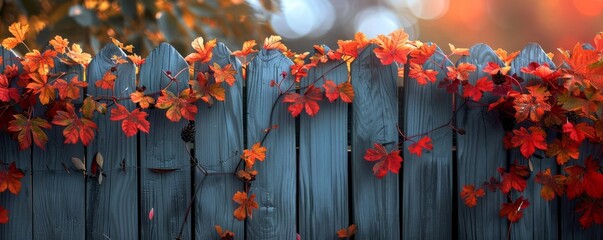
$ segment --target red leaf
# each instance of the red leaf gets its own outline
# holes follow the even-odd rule
[[[63,79],[57,79],[54,84],[54,87],[58,89],[60,98],[63,99],[69,98],[72,99],[77,99],[81,97],[80,90],[88,85],[87,84],[86,82],[82,82],[78,80],[78,75],[75,75],[71,80],[69,83]]]
[[[469,83],[463,85],[463,97],[468,97],[472,98],[473,101],[479,101],[482,97],[484,92],[491,92],[494,88],[494,84],[493,82],[488,80],[488,77],[483,77],[478,80],[477,81],[475,86],[474,86]]]
[[[216,39],[211,40],[207,42],[204,45],[204,39],[201,37],[197,37],[191,44],[191,45],[196,51],[196,53],[192,53],[186,56],[185,59],[187,62],[192,63],[199,61],[203,63],[209,62],[210,61],[212,57],[212,53],[213,49],[216,45]]]
[[[197,106],[193,104],[193,99],[191,99],[185,91],[189,89],[185,89],[180,95],[181,96],[177,97],[171,92],[167,90],[162,90],[160,96],[157,101],[156,107],[162,109],[167,109],[166,113],[166,117],[171,121],[176,122],[180,121],[183,116],[185,119],[193,121],[197,112]]]
[[[18,89],[9,87],[9,82],[8,78],[4,75],[0,73],[0,101],[7,102],[8,102],[12,99],[16,101],[20,100],[20,95]]]
[[[199,72],[197,75],[197,80],[192,80],[188,82],[192,87],[193,91],[193,95],[197,98],[202,100],[211,106],[214,102],[213,99],[220,101],[225,101],[225,89],[223,88],[221,83],[210,83],[209,74],[207,73],[203,73]]]
[[[150,210],[148,215],[148,219],[151,220],[154,218],[154,208],[150,208],[152,209]]]
[[[64,143],[74,144],[81,140],[85,147],[91,142],[95,134],[94,130],[98,127],[93,121],[85,118],[78,118],[74,110],[73,106],[67,104],[67,111],[58,111],[53,119],[52,123],[56,125],[63,126],[67,127],[62,131],[65,138]]]
[[[506,216],[507,218],[511,223],[519,221],[522,218],[523,214],[523,209],[525,209],[529,206],[529,202],[527,199],[523,199],[523,197],[519,197],[514,203],[504,203],[502,204],[502,208],[499,213],[500,217],[504,217]]]
[[[95,82],[95,86],[102,89],[113,90],[114,88],[114,84],[117,77],[112,71],[108,70],[103,76],[102,79],[99,80]]]
[[[545,87],[538,85],[532,86],[525,87],[529,90],[530,94],[521,94],[515,97],[514,103],[514,107],[516,111],[515,116],[517,122],[521,122],[529,118],[533,122],[539,122],[547,111],[551,111],[551,107],[547,100],[551,95]]]
[[[254,50],[253,47],[255,47],[257,44],[255,40],[248,40],[250,41],[246,41],[243,43],[242,50],[239,50],[232,52],[232,55],[240,57],[247,57],[245,56],[251,53],[257,52],[259,50]]]
[[[425,136],[418,141],[412,144],[408,147],[410,153],[413,154],[414,154],[420,157],[422,154],[422,150],[424,149],[428,151],[434,150],[433,149],[432,139],[427,136]]]
[[[301,112],[305,108],[306,113],[310,116],[314,116],[318,112],[320,108],[318,101],[322,100],[322,93],[320,88],[316,88],[313,84],[309,85],[303,95],[296,93],[287,93],[284,97],[283,102],[287,103],[291,103],[288,108],[288,110],[292,115],[293,117],[297,117]]]
[[[256,195],[252,194],[249,198],[246,192],[243,192],[237,191],[234,195],[232,200],[241,205],[234,211],[233,215],[240,221],[244,220],[247,215],[251,220],[252,216],[252,210],[255,208],[259,208],[259,207],[258,203],[254,200]]]
[[[347,103],[351,103],[353,101],[355,94],[351,83],[346,81],[341,83],[337,85],[332,81],[327,79],[323,85],[325,89],[325,94],[329,100],[331,102],[335,101],[337,98],[341,98],[342,101]]]
[[[235,69],[232,69],[232,65],[230,64],[225,65],[223,68],[217,63],[213,63],[215,64],[209,66],[212,71],[214,71],[214,78],[216,83],[227,82],[229,86],[233,86],[236,80],[235,76],[236,74],[237,73]]]
[[[21,183],[20,179],[24,177],[24,172],[16,168],[15,162],[12,162],[7,170],[0,172],[0,192],[4,192],[8,189],[12,194],[17,195],[19,192],[21,188]]]
[[[22,150],[26,149],[30,147],[32,143],[32,138],[36,145],[41,148],[44,149],[47,142],[48,138],[46,134],[41,128],[51,129],[51,125],[44,119],[38,117],[30,119],[21,114],[17,114],[12,116],[16,119],[9,121],[8,130],[12,132],[18,132],[17,139],[19,143],[19,149]]]
[[[526,179],[530,174],[530,170],[529,172],[528,166],[522,165],[518,165],[515,163],[510,166],[509,172],[505,172],[505,169],[501,168],[498,169],[499,173],[501,174],[502,180],[500,187],[501,191],[506,194],[512,189],[522,192],[524,191],[527,185]]]
[[[568,121],[567,123],[563,125],[563,132],[569,134],[570,139],[571,139],[579,143],[580,143],[587,137],[591,139],[595,138],[595,130],[593,127],[586,123],[579,123],[575,125]]]
[[[374,148],[368,148],[363,158],[368,161],[379,161],[374,165],[373,170],[375,176],[380,179],[387,175],[388,171],[397,174],[401,166],[403,159],[399,156],[400,150],[393,150],[388,153],[384,146],[378,143],[374,143]]]
[[[130,113],[125,106],[116,103],[116,108],[111,109],[111,115],[110,120],[114,121],[118,121],[123,120],[122,125],[122,129],[128,138],[129,137],[134,136],[139,130],[149,134],[150,124],[146,119],[148,113],[140,111],[141,110],[137,108]]]
[[[520,147],[520,151],[525,158],[529,158],[535,151],[537,147],[537,149],[546,150],[547,146],[545,139],[547,134],[541,128],[533,126],[529,128],[529,133],[523,126],[518,130],[513,130],[514,137],[512,137],[511,142],[513,147]]]
[[[579,219],[581,226],[585,229],[591,227],[592,223],[599,224],[603,224],[603,199],[584,198],[576,205],[575,212],[580,213],[578,212],[583,212]]]
[[[433,83],[437,80],[436,79],[438,72],[432,69],[425,69],[420,65],[416,63],[411,62],[410,65],[409,77],[414,78],[420,86],[421,85],[426,85],[428,81],[429,82]]]
[[[8,223],[9,219],[9,211],[1,206],[0,207],[0,224],[4,224]]]
[[[378,35],[373,41],[380,47],[373,50],[375,54],[380,60],[381,64],[386,65],[396,62],[399,64],[407,64],[407,55],[411,52],[412,48],[406,45],[409,36],[401,28],[389,34],[387,37],[383,35]]]
[[[437,48],[438,47],[434,44],[424,44],[410,53],[411,58],[410,62],[413,63],[417,64],[422,65],[434,54]]]
[[[343,228],[337,231],[337,234],[338,238],[350,238],[357,233],[357,226],[356,224],[352,224],[346,228]]]
[[[542,65],[536,62],[532,62],[526,67],[521,68],[521,72],[534,75],[541,78],[543,81],[548,82],[553,82],[555,85],[556,83],[557,78],[561,76],[560,72],[556,70],[552,70],[548,65],[547,63],[543,63]]]
[[[566,163],[571,159],[578,159],[580,155],[579,149],[579,145],[576,141],[572,140],[565,136],[561,140],[555,139],[552,143],[548,144],[546,152],[547,157],[556,156],[556,160],[558,165],[562,165]]]
[[[572,199],[580,195],[585,192],[589,196],[595,198],[602,198],[603,196],[603,176],[599,171],[600,167],[598,161],[593,159],[590,155],[585,161],[585,167],[578,165],[573,165],[565,168],[565,171],[569,173],[566,180],[567,190],[567,194],[568,198]]]
[[[462,190],[460,194],[462,199],[463,198],[466,205],[471,208],[477,205],[477,198],[485,196],[485,192],[484,189],[480,188],[476,190],[474,185],[465,185]]]
[[[566,177],[562,175],[557,175],[553,176],[550,169],[547,169],[543,172],[539,172],[536,176],[535,181],[543,185],[541,189],[541,195],[545,200],[549,201],[554,199],[556,194],[561,197],[564,191],[564,185]]]

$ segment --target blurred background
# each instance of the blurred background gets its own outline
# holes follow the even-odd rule
[[[442,46],[452,43],[458,47],[467,47],[480,42],[486,43],[495,48],[500,47],[510,51],[519,50],[529,42],[539,42],[546,51],[556,52],[556,47],[571,48],[577,42],[591,42],[595,34],[603,30],[603,0],[372,0],[176,0],[172,1],[130,0],[28,0],[18,1],[0,0],[0,37],[8,36],[7,26],[16,21],[27,22],[31,27],[28,44],[39,47],[44,45],[57,34],[86,46],[89,52],[97,51],[113,37],[135,46],[135,52],[145,55],[156,45],[164,41],[170,42],[184,54],[193,51],[189,44],[195,37],[216,38],[225,43],[233,50],[240,48],[243,41],[255,38],[260,43],[271,34],[281,35],[288,46],[298,52],[310,50],[313,44],[323,43],[335,48],[337,39],[351,39],[356,31],[364,32],[369,37],[387,33],[403,27],[412,39],[434,42]]]

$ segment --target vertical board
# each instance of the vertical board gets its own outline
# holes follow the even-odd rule
[[[53,125],[51,130],[47,131],[48,141],[45,150],[37,148],[33,149],[33,186],[33,213],[34,239],[85,239],[85,176],[75,168],[71,162],[72,157],[84,159],[84,148],[81,141],[76,144],[65,144],[63,133],[65,127]],[[83,70],[81,66],[69,66],[56,60],[52,73],[68,73],[62,78],[69,82],[76,73],[79,80],[83,81]],[[34,115],[39,116],[46,113],[46,107],[36,106]],[[54,78],[49,77],[49,81]]]
[[[451,237],[452,231],[452,189],[452,129],[445,127],[429,134],[433,144],[433,152],[424,152],[421,157],[409,153],[408,146],[414,142],[406,141],[404,145],[404,154],[403,207],[404,239],[446,239]],[[428,85],[419,85],[415,79],[407,78],[405,85],[404,103],[405,117],[403,132],[408,136],[424,133],[449,122],[452,117],[452,95],[446,92],[446,88],[439,88],[436,83],[428,83]],[[423,65],[424,69],[433,69],[438,72],[437,79],[442,81],[446,76],[446,70],[438,65],[449,66],[453,65],[444,56],[438,47],[435,54]],[[413,139],[415,141],[420,140],[421,136]]]
[[[208,172],[217,173],[233,173],[242,153],[243,147],[243,135],[242,90],[243,82],[241,64],[224,44],[220,43],[214,48],[211,64],[217,63],[223,68],[229,63],[237,72],[235,76],[236,81],[234,85],[229,87],[227,83],[221,83],[226,89],[226,97],[224,102],[216,101],[210,106],[199,99],[197,105],[199,110],[195,120],[196,133],[195,138],[195,157],[199,163],[207,168]],[[235,219],[233,213],[237,206],[231,199],[236,191],[243,191],[243,184],[232,174],[222,174],[205,177],[201,171],[195,171],[195,184],[202,184],[195,200],[195,223],[194,230],[196,239],[211,239],[217,236],[214,225],[218,225],[235,233],[238,239],[244,237],[244,223]],[[209,71],[208,64],[197,64],[195,66],[195,80],[198,73]]]
[[[399,193],[399,175],[390,173],[382,179],[378,179],[373,173],[372,169],[374,164],[363,159],[367,149],[372,148],[374,143],[381,143],[390,151],[397,149],[398,136],[397,131],[398,114],[397,97],[397,68],[395,64],[383,66],[373,52],[377,45],[371,44],[362,51],[351,65],[352,82],[356,96],[353,103],[352,146],[352,191],[353,221],[358,227],[357,239],[400,239]]]
[[[266,129],[276,123],[279,127],[271,131],[263,144],[267,149],[265,161],[256,163],[255,167],[259,173],[255,181],[251,183],[250,194],[255,194],[260,210],[254,210],[252,219],[247,219],[246,236],[250,239],[295,239],[296,233],[296,167],[295,144],[295,130],[294,119],[287,110],[287,105],[283,103],[277,87],[270,87],[271,80],[282,82],[280,86],[283,92],[294,82],[289,73],[290,66],[294,64],[278,50],[266,50],[262,49],[250,64],[247,76],[247,111],[248,119],[247,148],[261,141]],[[271,117],[271,110],[274,102],[276,105]],[[283,80],[282,76],[283,71],[287,76]]]
[[[471,184],[478,188],[492,176],[498,176],[497,168],[506,166],[507,151],[503,148],[503,137],[505,133],[496,111],[488,111],[488,105],[500,98],[487,92],[481,99],[479,104],[468,102],[466,106],[458,112],[458,127],[464,129],[467,134],[461,135],[457,133],[458,158],[457,171],[458,184],[457,189],[461,190],[463,186]],[[458,206],[459,239],[501,239],[505,237],[507,232],[507,224],[504,218],[499,217],[499,210],[501,205],[507,199],[499,192],[493,193],[486,189],[487,193],[485,197],[479,200],[477,206],[470,208],[466,206],[458,194],[454,197],[458,198]],[[491,61],[502,67],[506,66],[493,51],[490,47],[484,44],[477,44],[470,49],[470,55],[460,59],[459,63],[465,62],[473,64],[478,68],[471,74],[468,81],[474,86],[481,77],[488,77],[488,81],[492,81],[488,74],[482,71]],[[459,105],[463,99],[458,99]]]
[[[542,186],[534,181],[536,173],[543,171],[550,167],[552,173],[556,173],[558,167],[554,158],[546,158],[540,159],[532,158],[533,172],[527,182],[527,187],[522,194],[516,194],[512,195],[513,201],[521,195],[528,199],[530,205],[524,212],[522,219],[511,226],[511,239],[523,239],[527,238],[540,239],[549,239],[553,240],[558,238],[558,206],[559,202],[558,198],[551,201],[547,201],[540,196],[540,190]],[[511,63],[511,69],[509,74],[516,74],[526,80],[527,84],[534,81],[540,81],[538,77],[521,72],[521,68],[527,66],[532,62],[536,62],[540,64],[547,63],[551,68],[555,68],[554,64],[548,57],[538,44],[532,43],[527,45]],[[512,162],[516,160],[523,165],[527,165],[527,162],[516,148],[510,154]],[[555,132],[550,131],[546,133],[549,142]]]
[[[141,183],[139,187],[141,202],[140,210],[141,238],[146,239],[174,239],[178,236],[191,196],[191,180],[190,157],[186,151],[185,144],[180,136],[181,129],[187,124],[186,119],[182,119],[178,122],[171,122],[166,116],[166,110],[156,109],[149,111],[148,119],[151,123],[150,134],[140,134],[140,173]],[[170,81],[164,72],[170,71],[173,77],[180,72],[176,79],[178,80],[169,86],[168,90],[177,95],[184,89],[188,87],[189,74],[188,65],[177,51],[170,44],[163,43],[148,55],[146,62],[141,68],[140,73],[141,85],[146,87],[146,92],[151,93],[159,91],[167,86]],[[191,239],[191,233],[190,216],[188,216],[181,239]],[[155,215],[153,220],[148,220],[148,213],[153,207]],[[154,172],[150,169],[157,169],[168,170],[165,172]]]
[[[336,239],[336,231],[349,225],[348,200],[348,171],[347,120],[348,104],[339,99],[331,103],[326,99],[319,103],[321,108],[315,116],[311,117],[306,114],[302,114],[300,122],[299,173],[298,205],[299,211],[299,233],[305,239]],[[315,87],[322,87],[325,79],[330,80],[337,84],[348,81],[348,73],[345,62],[340,61],[329,61],[310,70],[307,76],[300,81],[302,87],[315,82]]]
[[[18,142],[13,140],[6,129],[0,129],[0,162],[7,165],[0,166],[3,169],[8,168],[11,162],[15,162],[16,167],[24,171],[25,175],[21,180],[21,189],[18,195],[14,195],[8,191],[0,194],[0,206],[9,210],[9,222],[6,224],[0,224],[0,239],[31,239],[33,230],[32,221],[32,201],[31,158],[32,148],[38,148],[34,143],[31,148],[20,151]],[[13,64],[17,65],[21,70],[21,65],[18,58],[13,51],[5,49],[0,46],[0,55],[3,60],[0,66],[0,73],[4,72],[5,67]],[[16,78],[11,80],[11,86],[16,80]],[[3,114],[11,114],[7,112]],[[1,115],[3,110],[0,110]]]
[[[95,113],[94,122],[99,126],[94,141],[87,147],[87,168],[90,169],[96,154],[101,153],[104,159],[103,171],[106,175],[100,185],[97,178],[90,178],[87,183],[86,222],[86,239],[93,239],[104,240],[108,237],[112,239],[138,239],[138,204],[137,161],[137,145],[135,136],[127,137],[122,131],[121,125],[122,121],[110,121],[110,110],[116,107],[109,102],[110,108],[105,115]],[[136,107],[129,98],[129,94],[136,90],[135,85],[136,74],[134,65],[130,62],[117,65],[110,58],[117,56],[127,59],[126,54],[114,44],[107,44],[94,58],[88,66],[88,83],[87,94],[94,97],[115,98],[127,98],[119,103],[131,111]],[[94,86],[96,82],[101,80],[112,67],[116,67],[117,71],[113,73],[117,76],[113,91]],[[125,171],[120,170],[123,161],[127,167]]]

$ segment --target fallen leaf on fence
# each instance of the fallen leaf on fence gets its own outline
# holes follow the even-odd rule
[[[241,205],[234,211],[233,215],[237,218],[237,219],[241,221],[245,219],[247,215],[251,220],[252,216],[252,210],[255,208],[259,208],[259,207],[258,203],[254,200],[256,195],[252,194],[249,198],[247,192],[243,192],[237,191],[234,195],[232,200]]]
[[[357,230],[357,226],[356,224],[352,224],[346,228],[343,228],[337,231],[337,236],[340,238],[349,238],[356,234]]]
[[[378,143],[374,143],[374,148],[368,148],[363,158],[368,161],[379,161],[374,165],[373,170],[376,177],[380,179],[384,177],[390,171],[396,174],[398,173],[402,163],[403,159],[399,156],[400,150],[393,150],[388,153],[384,146]]]
[[[215,228],[217,233],[221,240],[230,240],[234,239],[235,234],[232,232],[228,230],[223,230],[221,226],[217,225],[215,225]]]
[[[476,206],[478,198],[485,196],[485,192],[483,188],[479,188],[476,190],[474,185],[465,185],[462,190],[460,194],[462,199],[464,199],[465,204],[470,208]]]
[[[15,162],[12,162],[9,167],[7,171],[0,172],[0,192],[4,192],[8,189],[11,193],[15,195],[19,193],[21,188],[21,183],[20,179],[24,177],[24,172],[16,168]]]
[[[418,141],[412,144],[408,147],[410,153],[418,156],[421,157],[422,153],[423,150],[425,150],[429,151],[433,150],[433,146],[431,138],[427,136],[425,136]]]

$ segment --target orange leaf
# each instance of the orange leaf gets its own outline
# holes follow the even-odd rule
[[[449,44],[449,46],[451,51],[451,55],[468,56],[470,55],[469,49],[467,48],[456,48],[453,44]]]
[[[526,158],[528,158],[534,153],[536,149],[547,150],[547,145],[545,141],[546,137],[546,132],[538,127],[533,126],[529,127],[529,131],[522,127],[518,130],[513,130],[514,135],[511,140],[512,146],[515,147],[520,147],[520,151],[522,155]]]
[[[228,230],[223,230],[221,226],[217,225],[215,225],[215,228],[217,233],[221,240],[230,240],[234,239],[235,234],[232,232]]]
[[[74,43],[67,53],[67,55],[74,63],[82,65],[87,66],[88,64],[92,59],[91,55],[87,53],[83,52],[79,44]]]
[[[506,194],[510,192],[512,188],[520,192],[523,192],[527,186],[526,178],[530,175],[530,171],[526,165],[518,165],[517,163],[513,163],[510,167],[509,172],[506,172],[504,168],[499,168],[498,171],[501,174],[502,180],[500,187],[501,191]]]
[[[213,49],[216,45],[216,39],[211,40],[204,44],[204,39],[201,37],[197,37],[191,44],[191,45],[196,51],[196,53],[192,53],[185,57],[185,60],[191,64],[198,61],[201,61],[201,63],[206,63],[210,61],[212,57],[212,53]]]
[[[227,82],[229,86],[233,86],[236,80],[235,78],[236,70],[232,69],[232,65],[230,64],[225,65],[223,68],[217,63],[214,62],[213,66],[209,66],[212,71],[214,71],[214,78],[216,83]]]
[[[451,80],[457,79],[461,81],[465,81],[468,80],[471,72],[475,72],[477,68],[474,64],[468,63],[459,63],[457,67],[451,66],[447,66],[448,71],[447,73],[447,77]]]
[[[566,177],[562,175],[557,175],[553,176],[550,169],[546,169],[545,171],[539,172],[536,176],[535,181],[543,185],[541,189],[541,195],[545,200],[549,201],[554,199],[556,194],[561,197],[563,193],[564,189],[564,185]]]
[[[311,84],[306,90],[303,95],[296,93],[292,92],[288,93],[284,96],[283,102],[287,103],[291,103],[288,108],[288,110],[292,115],[293,117],[297,117],[301,112],[305,108],[306,113],[310,116],[314,116],[318,112],[320,108],[318,101],[322,100],[322,93],[320,89]]]
[[[75,75],[71,80],[69,83],[63,79],[57,79],[54,84],[54,87],[58,89],[60,98],[63,99],[69,98],[74,100],[80,98],[80,92],[81,88],[87,87],[87,83],[86,82],[82,82],[78,80],[78,75]]]
[[[460,194],[462,199],[463,198],[466,205],[471,208],[477,205],[477,201],[478,197],[482,197],[486,195],[484,189],[480,188],[476,190],[475,191],[475,186],[471,185],[465,185],[462,190]]]
[[[507,219],[511,222],[516,222],[520,220],[522,218],[523,214],[523,209],[525,209],[529,206],[529,202],[527,199],[523,199],[523,197],[518,197],[520,198],[516,199],[514,203],[503,203],[502,206],[501,210],[499,212],[500,217],[507,217]]]
[[[422,150],[424,149],[428,151],[429,151],[433,150],[433,146],[431,138],[427,136],[425,136],[418,141],[412,144],[408,147],[410,153],[413,154],[414,154],[420,157],[422,154]]]
[[[353,87],[351,83],[347,81],[341,83],[337,85],[332,81],[327,79],[323,85],[325,89],[325,94],[331,103],[332,102],[334,101],[338,98],[342,98],[340,99],[344,102],[349,103],[353,102],[355,95]]]
[[[32,143],[32,138],[36,145],[41,148],[44,149],[47,142],[48,138],[46,134],[41,128],[51,129],[51,125],[46,120],[39,117],[34,118],[30,119],[21,114],[13,115],[14,120],[10,121],[7,129],[12,132],[18,132],[17,139],[19,143],[19,149],[22,150],[26,149],[30,147]]]
[[[17,22],[13,23],[9,26],[9,32],[15,37],[10,37],[6,39],[3,40],[2,45],[3,46],[8,49],[11,49],[15,47],[20,43],[21,43],[25,40],[25,36],[29,29],[29,25],[27,24],[21,25],[21,23]]]
[[[376,177],[380,179],[384,177],[390,171],[393,173],[398,174],[401,164],[404,160],[399,156],[400,150],[393,150],[388,153],[385,147],[378,143],[374,143],[374,148],[368,148],[363,158],[367,161],[379,161],[373,166],[373,171]]]
[[[267,148],[262,146],[261,146],[259,142],[254,144],[250,150],[249,149],[245,149],[242,154],[241,158],[245,160],[246,165],[248,168],[252,168],[255,163],[256,160],[263,161],[265,160]]]
[[[570,138],[571,139],[579,143],[581,143],[587,136],[590,140],[595,138],[595,129],[587,123],[582,122],[575,125],[568,121],[563,126],[563,132],[568,134]]]
[[[407,55],[411,52],[412,48],[406,45],[409,36],[405,33],[403,29],[399,29],[389,34],[387,37],[383,35],[378,35],[376,39],[374,39],[375,43],[380,47],[375,49],[374,48],[374,52],[380,60],[383,65],[388,65],[394,62],[401,64],[406,64],[407,60]]]
[[[257,44],[255,40],[248,40],[250,41],[246,41],[243,43],[242,50],[240,50],[232,52],[232,55],[240,57],[246,57],[247,55],[258,51],[253,49]]]
[[[422,44],[421,46],[410,53],[411,58],[410,62],[415,64],[422,65],[434,54],[437,48],[438,47],[434,44]]]
[[[547,157],[551,157],[556,156],[556,160],[558,165],[562,165],[568,162],[569,159],[578,159],[580,155],[579,149],[579,145],[576,141],[572,140],[565,136],[560,140],[555,138],[547,147],[546,153]]]
[[[240,221],[244,220],[247,215],[251,220],[252,216],[252,210],[255,208],[259,208],[259,207],[258,203],[254,200],[256,195],[252,194],[249,198],[246,192],[243,192],[237,191],[234,195],[232,200],[241,205],[234,211],[233,215]]]
[[[500,71],[501,74],[506,76],[511,67],[509,66],[505,67],[501,67],[495,62],[488,62],[487,66],[484,67],[482,71],[491,75],[496,75]]]
[[[32,90],[34,94],[39,94],[40,104],[47,105],[50,101],[55,99],[55,87],[47,82],[47,74],[41,75],[37,73],[30,73],[29,75],[33,81],[29,83],[26,87],[27,88]]]
[[[110,120],[115,121],[119,121],[123,120],[122,125],[122,129],[128,138],[137,134],[139,130],[149,134],[150,124],[145,118],[149,115],[145,112],[143,112],[137,108],[130,113],[125,106],[116,103],[116,108],[111,109],[111,115]]]
[[[0,224],[4,224],[8,223],[9,219],[9,211],[1,206],[0,207]]]
[[[76,144],[80,139],[84,146],[86,146],[91,142],[95,134],[94,130],[98,127],[93,121],[85,118],[78,118],[72,105],[66,105],[67,111],[57,111],[53,119],[52,123],[61,126],[65,126],[63,133],[65,139],[64,143]]]
[[[409,77],[414,78],[420,86],[421,85],[426,85],[428,81],[432,83],[436,82],[436,77],[438,73],[432,69],[428,69],[424,70],[422,66],[416,63],[412,62],[411,61],[410,66]]]
[[[210,84],[209,77],[208,73],[203,73],[199,72],[197,75],[197,81],[192,80],[188,82],[192,87],[195,97],[202,100],[211,106],[213,103],[213,99],[220,101],[225,101],[225,90],[220,83],[216,83]]]
[[[142,109],[145,109],[151,107],[149,106],[155,103],[155,99],[153,97],[149,96],[145,96],[144,92],[138,91],[136,91],[130,94],[130,99],[131,99],[133,103],[138,103]]]
[[[20,179],[24,177],[24,172],[16,168],[15,162],[12,162],[7,170],[5,171],[0,172],[0,192],[4,192],[8,189],[12,194],[17,195],[19,192],[21,188],[21,183]]]
[[[352,224],[346,228],[343,228],[337,231],[337,234],[338,238],[349,238],[356,234],[357,232],[357,228],[356,224]]]
[[[120,48],[127,52],[132,53],[134,46],[132,45],[123,46],[125,45],[116,39],[112,37],[110,37],[110,38],[115,45]]]
[[[530,121],[535,122],[539,122],[542,118],[545,113],[546,112],[551,110],[551,106],[547,101],[550,95],[550,94],[546,88],[541,86],[530,86],[525,88],[529,89],[530,94],[521,94],[515,97],[513,102],[513,106],[516,110],[515,117],[517,120],[517,122],[521,122],[529,118]]]
[[[197,111],[197,106],[193,102],[191,98],[186,95],[184,90],[178,98],[171,92],[167,90],[162,90],[160,96],[157,101],[156,107],[162,109],[167,109],[166,116],[170,121],[177,122],[183,117],[188,120],[194,121]]]
[[[280,36],[272,35],[269,37],[265,38],[265,40],[263,46],[264,49],[269,50],[275,49],[285,52],[287,51],[287,47],[282,43],[281,42],[282,38]]]
[[[145,63],[145,58],[142,58],[136,54],[132,54],[134,55],[130,55],[126,56],[132,61],[132,63],[139,67],[143,64]]]
[[[53,39],[49,41],[49,44],[53,46],[54,50],[59,53],[63,54],[65,53],[69,43],[68,39],[62,37],[57,35]]]
[[[57,52],[52,50],[47,50],[43,52],[45,53],[41,53],[37,50],[35,48],[32,52],[28,52],[24,57],[21,62],[25,70],[32,73],[37,71],[41,75],[45,75],[49,73],[51,69],[55,66],[53,58],[57,56]]]
[[[109,70],[103,75],[102,79],[95,82],[95,86],[102,89],[113,90],[114,88],[114,84],[116,80],[117,76],[110,70]]]

